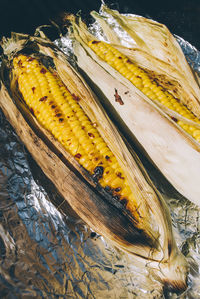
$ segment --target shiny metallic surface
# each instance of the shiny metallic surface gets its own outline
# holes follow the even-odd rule
[[[181,38],[182,37],[176,36],[176,38],[184,53],[186,57],[188,62],[194,70],[200,74],[200,52],[188,42]]]
[[[176,240],[179,247],[187,258],[190,265],[189,283],[188,290],[183,294],[173,294],[163,290],[162,285],[148,276],[148,264],[146,267],[139,265],[133,257],[115,248],[108,242],[87,227],[71,209],[55,189],[53,185],[45,176],[32,159],[6,120],[2,112],[0,110],[0,290],[1,298],[153,298],[200,298],[200,222],[199,217],[200,210],[188,201],[180,196],[170,196],[165,191],[169,186],[163,185],[157,178],[157,186],[166,193],[164,195],[170,208]],[[192,67],[198,71],[200,64],[200,56],[198,51],[182,39],[177,37]],[[69,55],[71,43],[67,37],[55,42]],[[91,27],[100,35],[97,25]]]
[[[147,270],[136,266],[134,261],[130,256],[115,249],[100,236],[91,231],[71,210],[65,203],[64,199],[60,197],[52,184],[45,176],[26,151],[1,112],[0,113],[0,290],[1,298],[106,298],[131,298],[138,296],[148,298],[160,298],[162,294],[162,286],[157,282],[151,280],[147,275]]]

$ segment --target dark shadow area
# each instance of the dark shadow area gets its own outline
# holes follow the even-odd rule
[[[83,1],[77,0],[72,1],[66,0],[33,0],[29,1],[21,0],[7,0],[9,1],[1,0],[0,17],[0,37],[5,36],[9,36],[11,31],[33,34],[37,26],[49,23],[49,20],[55,18],[65,11],[71,13],[76,13],[81,10],[83,18],[89,22],[92,20],[89,16],[89,12],[92,10],[99,10],[102,1],[97,1],[87,0]],[[153,0],[149,1],[145,0],[125,0],[113,1],[109,0],[105,2],[112,8],[117,9],[123,13],[133,13],[152,18],[167,25],[172,32],[182,37],[191,43],[199,49],[200,47],[200,23],[199,19],[200,11],[200,0],[173,0],[163,1]]]

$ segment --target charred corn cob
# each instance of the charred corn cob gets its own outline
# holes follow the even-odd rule
[[[129,58],[109,44],[101,41],[92,40],[94,41],[89,41],[88,45],[101,59],[105,61],[127,79],[132,83],[140,90],[149,98],[154,101],[160,103],[166,107],[178,113],[182,116],[199,124],[200,124],[200,120],[194,115],[192,111],[187,108],[184,104],[180,102],[180,99],[174,97],[172,93],[170,93],[170,89],[167,90],[158,84],[155,78],[151,77],[147,70],[144,69],[131,61]],[[175,120],[179,126],[199,142],[200,142],[200,130],[196,126],[190,125],[179,119],[173,118],[174,122]]]
[[[2,82],[0,97],[0,104],[5,114],[37,162],[79,216],[96,231],[108,239],[114,244],[132,255],[150,269],[152,274],[167,286],[178,290],[186,288],[187,262],[178,249],[173,236],[169,212],[165,203],[160,194],[153,185],[141,163],[133,151],[129,151],[117,130],[98,101],[77,72],[69,65],[64,54],[44,39],[14,34],[12,38],[3,44],[5,56],[1,68]]]
[[[50,72],[45,66],[35,59],[29,56],[19,55],[13,59],[13,75],[17,78],[19,89],[24,99],[30,110],[44,127],[51,132],[54,137],[60,142],[69,153],[73,155],[78,162],[88,171],[99,184],[118,198],[124,204],[128,204],[133,211],[137,209],[137,203],[132,194],[124,173],[115,157],[100,134],[95,126],[90,120],[79,104],[79,99],[69,91],[55,73]]]

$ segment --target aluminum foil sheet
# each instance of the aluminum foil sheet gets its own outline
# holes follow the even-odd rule
[[[52,184],[45,176],[28,154],[1,112],[0,113],[0,298],[132,298],[136,296],[148,298],[160,298],[162,294],[162,286],[157,282],[151,281],[148,277],[147,269],[141,269],[137,267],[131,257],[114,248],[100,236],[88,228],[73,212],[62,197],[60,197]]]
[[[164,191],[168,188],[158,180],[156,184],[164,194],[171,211],[173,226],[177,243],[186,257],[191,267],[188,290],[182,294],[170,293],[164,290],[161,284],[148,276],[148,269],[138,265],[132,256],[113,247],[109,242],[94,232],[86,225],[81,220],[71,209],[32,159],[0,110],[0,298],[113,298],[196,298],[200,298],[200,222],[199,217],[200,209],[185,199],[178,196],[170,196]],[[200,55],[198,51],[182,39],[177,37],[192,67],[198,72],[200,64]],[[56,44],[64,50],[71,58],[71,43],[68,37],[56,41]],[[92,26],[92,30],[101,35],[96,23]]]

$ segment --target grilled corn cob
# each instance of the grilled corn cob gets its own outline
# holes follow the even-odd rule
[[[104,95],[102,103],[110,114],[120,130],[127,137],[131,143],[137,141],[150,159],[179,193],[193,202],[200,206],[200,179],[199,175],[200,159],[200,110],[199,99],[200,89],[190,69],[178,44],[165,27],[157,23],[147,21],[143,18],[130,19],[130,24],[124,22],[130,18],[122,16],[105,7],[105,11],[121,22],[128,33],[134,31],[131,26],[133,22],[137,29],[137,34],[133,35],[137,44],[130,49],[119,44],[120,40],[115,32],[111,29],[103,18],[96,13],[91,13],[100,23],[110,42],[115,44],[100,41],[90,33],[81,19],[73,16],[66,16],[71,22],[71,35],[74,41],[74,51],[77,58],[78,66],[87,74],[96,92]],[[140,37],[143,33],[138,31],[145,26],[144,36],[152,42],[148,43]]]
[[[110,192],[125,205],[127,204],[134,213],[135,217],[138,218],[137,211],[137,203],[131,191],[124,173],[115,157],[99,133],[97,129],[87,116],[81,107],[77,98],[73,96],[57,75],[50,72],[46,67],[30,56],[20,55],[13,59],[13,74],[18,81],[19,90],[30,110],[44,127],[52,133],[52,134],[64,147],[93,177],[100,185]]]
[[[193,112],[189,109],[177,98],[170,92],[170,89],[167,89],[159,85],[155,78],[144,69],[140,67],[135,63],[132,62],[129,58],[109,44],[104,42],[100,41],[93,40],[88,43],[89,47],[103,60],[105,61],[127,79],[146,95],[150,99],[163,105],[167,108],[172,110],[176,112],[185,118],[197,123],[200,124],[200,120],[195,116]],[[178,125],[200,143],[200,127],[198,128],[194,125],[187,124],[182,120],[174,118],[173,119]]]
[[[4,41],[3,46],[5,55],[1,68],[2,82],[0,97],[0,105],[8,119],[39,165],[79,216],[96,231],[110,240],[115,245],[129,253],[149,268],[152,274],[170,288],[178,290],[186,289],[186,275],[188,270],[186,260],[177,248],[172,231],[169,211],[160,193],[156,190],[134,152],[130,152],[100,104],[90,91],[83,80],[67,62],[65,56],[53,45],[43,39],[14,34],[10,40]]]

